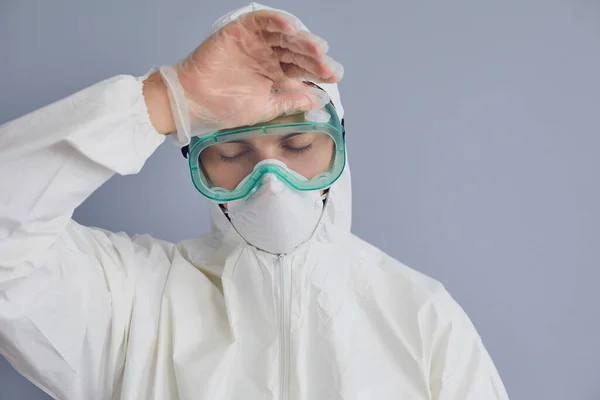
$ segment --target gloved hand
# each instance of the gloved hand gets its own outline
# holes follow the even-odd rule
[[[302,80],[329,83],[338,82],[343,76],[343,66],[325,54],[329,48],[324,40],[301,29],[300,22],[288,15],[273,11],[258,11],[247,14],[225,26],[210,37],[181,62],[171,67],[161,67],[160,72],[169,90],[169,98],[177,130],[177,140],[181,146],[188,144],[190,137],[216,130],[254,124],[273,119],[280,115],[320,108],[329,102],[329,97],[324,91],[304,84]]]

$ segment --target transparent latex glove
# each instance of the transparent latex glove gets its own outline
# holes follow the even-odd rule
[[[161,67],[160,72],[168,88],[169,99],[177,131],[177,142],[181,145],[187,145],[191,136],[198,136],[217,130],[255,124],[273,119],[278,116],[321,108],[330,101],[328,95],[320,89],[306,85],[303,81],[334,83],[342,78],[343,66],[327,55],[328,46],[325,40],[300,29],[300,22],[293,17],[274,11],[258,11],[247,14],[223,27],[205,41],[180,63],[170,67]]]

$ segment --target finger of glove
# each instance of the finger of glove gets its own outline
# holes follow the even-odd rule
[[[337,76],[332,76],[329,78],[322,78],[314,75],[310,72],[302,68],[295,64],[291,64],[281,63],[281,68],[286,76],[291,79],[302,81],[308,81],[316,83],[337,83],[338,81]]]
[[[268,45],[272,47],[280,47],[285,48],[297,53],[312,57],[319,58],[323,57],[329,49],[328,43],[323,39],[310,33],[302,31],[295,35],[288,35],[277,33],[267,32],[263,33],[263,38]]]
[[[330,102],[330,97],[326,92],[318,88],[302,85],[302,87],[291,89],[282,89],[273,93],[271,100],[271,106],[274,114],[269,117],[272,119],[280,115],[298,113],[322,108]]]
[[[291,16],[276,11],[264,10],[249,13],[240,18],[239,22],[248,30],[254,33],[258,33],[262,31],[280,33],[291,35],[295,35],[301,28],[301,24],[299,20]]]
[[[287,49],[281,48],[275,48],[273,49],[280,63],[289,64],[294,64],[303,69],[307,70],[312,75],[322,80],[328,80],[334,77],[340,80],[343,76],[344,70],[342,65],[327,55],[320,59],[316,59],[295,53]]]
[[[303,69],[308,70],[313,76],[326,77],[332,75],[329,67],[323,62],[317,59],[302,55],[280,47],[275,47],[273,50],[279,62],[286,64],[294,64]]]

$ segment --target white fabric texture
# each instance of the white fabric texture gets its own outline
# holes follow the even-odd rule
[[[245,244],[218,207],[211,208],[213,230],[205,236],[174,244],[143,236],[132,237],[80,225],[70,219],[74,209],[114,174],[135,174],[165,138],[152,128],[144,102],[141,79],[119,75],[0,127],[0,352],[15,368],[56,400],[263,400],[380,399],[491,400],[508,398],[497,372],[471,322],[441,284],[405,266],[350,233],[350,174],[348,169],[332,187],[321,220],[312,238],[286,257],[273,256]],[[341,110],[338,92],[330,86],[326,88]]]

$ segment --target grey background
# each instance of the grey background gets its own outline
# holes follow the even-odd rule
[[[600,259],[600,3],[596,1],[425,1],[271,0],[270,5],[287,9],[301,17],[313,31],[329,39],[333,55],[345,64],[347,74],[341,88],[345,106],[354,188],[354,232],[409,265],[442,281],[472,318],[497,365],[512,400],[600,400],[600,295],[598,291]],[[112,75],[127,73],[142,75],[154,64],[171,63],[184,56],[204,38],[215,18],[244,3],[235,0],[205,1],[5,1],[0,2],[0,122],[4,122]],[[175,242],[208,230],[207,203],[192,187],[183,158],[168,142],[158,150],[138,176],[113,178],[75,212],[78,222],[134,233],[146,232]],[[43,394],[0,360],[0,399],[44,399]]]

